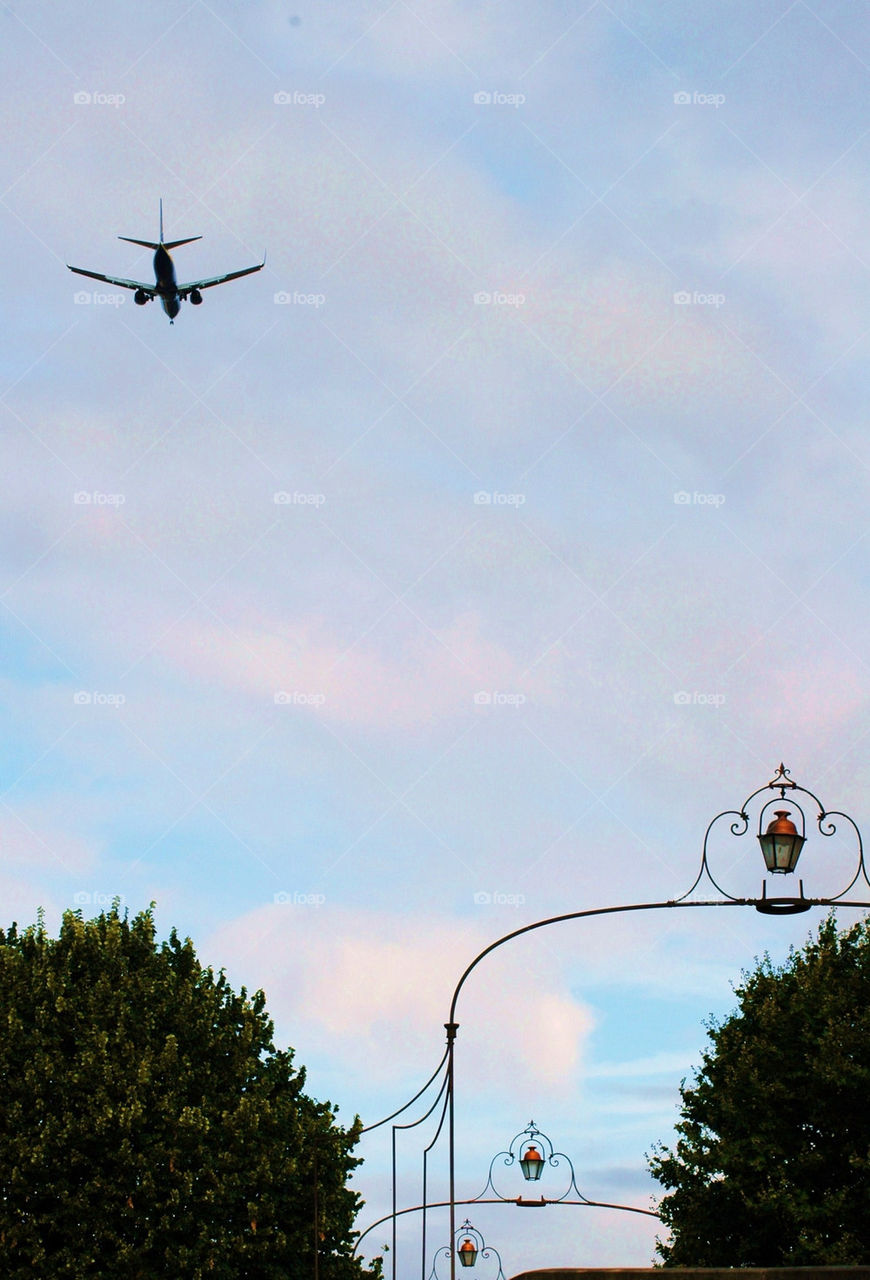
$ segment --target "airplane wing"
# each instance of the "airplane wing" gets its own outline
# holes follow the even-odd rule
[[[107,283],[133,290],[140,290],[153,298],[156,291],[154,283],[148,284],[95,272],[75,267],[67,264],[68,268],[73,272],[81,275]]]
[[[205,289],[261,270],[265,263],[265,259],[262,263],[240,270],[223,274],[212,278],[191,282],[178,286],[177,291],[179,297],[186,298],[192,291]]]

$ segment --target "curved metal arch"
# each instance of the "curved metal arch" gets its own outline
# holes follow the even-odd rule
[[[513,1204],[522,1208],[539,1208],[554,1204],[603,1209],[631,1213],[660,1219],[660,1215],[654,1210],[621,1204],[584,1199],[576,1201],[562,1200],[554,1201],[542,1200],[505,1200],[494,1198],[482,1199],[458,1199],[453,1204],[466,1206],[477,1205]],[[428,1209],[450,1208],[450,1201],[446,1200],[411,1206],[396,1211],[396,1218]],[[355,1255],[363,1239],[379,1226],[391,1221],[393,1214],[386,1214],[370,1224],[358,1236],[351,1253]]]

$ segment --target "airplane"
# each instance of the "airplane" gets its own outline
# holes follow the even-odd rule
[[[84,276],[128,289],[134,290],[134,302],[141,306],[158,297],[172,325],[180,310],[180,303],[188,297],[192,305],[199,305],[202,301],[202,290],[258,271],[265,265],[265,255],[262,263],[247,268],[206,279],[177,285],[174,264],[168,251],[201,238],[200,236],[168,242],[164,242],[162,198],[159,204],[159,220],[160,226],[159,243],[118,236],[121,240],[155,250],[153,265],[156,280],[153,285],[99,273],[66,264],[71,271]]]

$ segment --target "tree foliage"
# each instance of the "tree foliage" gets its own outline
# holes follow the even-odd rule
[[[318,1261],[321,1280],[353,1280],[364,1272],[350,1256],[359,1197],[346,1187],[360,1126],[338,1127],[331,1104],[315,1102],[303,1092],[305,1072],[292,1067],[292,1051],[276,1050],[262,992],[234,994],[224,976],[200,965],[191,943],[175,934],[158,946],[150,910],[130,920],[115,908],[90,922],[67,912],[57,939],[49,938],[41,922],[21,932],[14,926],[0,937],[0,1273],[12,1280],[70,1277],[272,1280],[314,1272],[314,1186],[318,1194]]]
[[[691,1086],[681,1085],[682,1108],[675,1151],[659,1145],[649,1161],[654,1176],[668,1191],[658,1208],[672,1240],[657,1247],[665,1266],[811,1266],[870,1264],[870,953],[870,924],[862,922],[841,934],[830,916],[812,939],[777,969],[767,957],[735,988],[740,1007],[728,1018],[707,1028],[712,1043]]]

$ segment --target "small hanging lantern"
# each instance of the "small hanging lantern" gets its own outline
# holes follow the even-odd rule
[[[766,833],[758,835],[767,870],[772,873],[789,873],[794,871],[805,840],[799,833],[787,810],[777,810],[775,818],[768,826]]]
[[[465,1237],[460,1246],[458,1252],[460,1262],[463,1267],[474,1267],[476,1260],[479,1251],[470,1237]]]
[[[542,1155],[534,1145],[529,1145],[519,1163],[524,1177],[528,1181],[536,1181],[540,1179],[541,1173],[545,1162]]]

